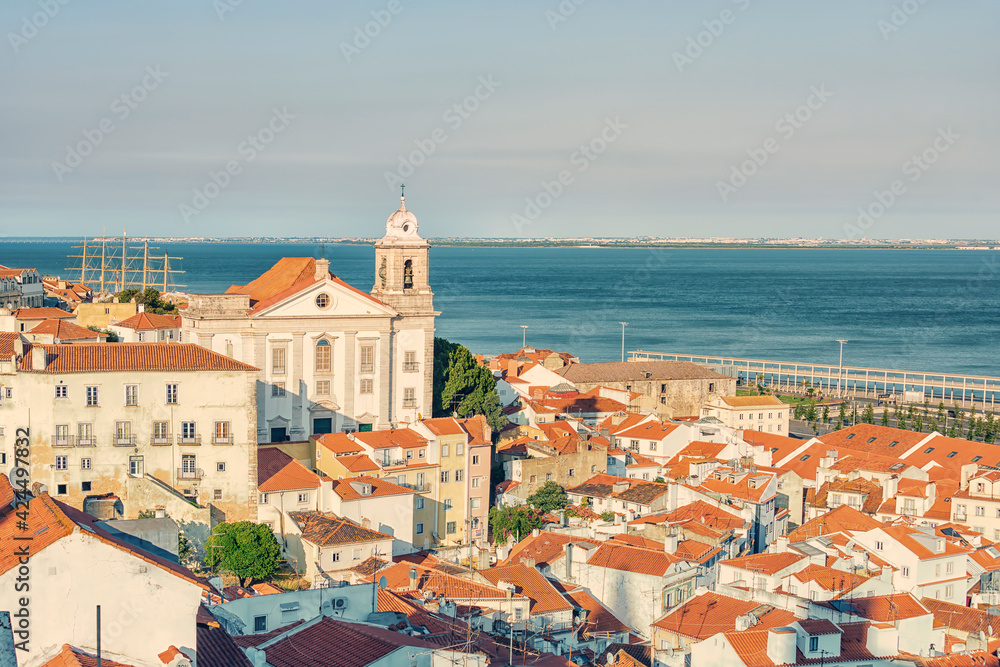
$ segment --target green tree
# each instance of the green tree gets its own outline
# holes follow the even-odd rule
[[[862,422],[869,424],[875,424],[874,407],[873,403],[868,403],[864,410],[862,418]]]
[[[117,334],[107,329],[101,329],[93,325],[91,325],[86,328],[95,332],[107,334],[106,342],[112,343],[117,342],[120,340]]]
[[[805,415],[805,419],[810,422],[815,422],[817,419],[817,407],[815,402],[810,402],[806,411]],[[815,429],[815,423],[814,426]]]
[[[548,512],[566,507],[568,500],[567,495],[561,486],[553,481],[548,481],[534,493],[527,498],[528,503],[543,512]]]
[[[822,419],[825,424],[828,424],[830,419],[829,409],[829,405],[824,405],[822,415]]]
[[[615,513],[611,511],[606,511],[601,513],[601,519],[606,522],[612,522],[615,517]]]
[[[887,407],[883,409],[881,419],[881,425],[885,427],[889,427],[889,411]]]
[[[859,416],[856,403],[855,403],[852,409],[851,420],[852,418],[852,425],[857,425],[859,421]]]
[[[205,545],[206,552],[205,561],[207,566],[232,572],[238,579],[241,586],[249,586],[251,581],[269,578],[275,571],[280,559],[280,547],[272,531],[268,526],[248,521],[231,523],[223,523],[216,526]]]
[[[149,312],[159,314],[172,313],[176,311],[176,305],[161,300],[161,293],[153,287],[147,287],[140,292],[138,289],[130,288],[123,290],[117,295],[118,301],[122,303],[127,303],[133,300],[138,304],[143,305],[145,312]]]
[[[917,414],[913,422],[913,430],[920,432],[923,432],[924,422],[923,414]]]
[[[448,374],[451,352],[461,346],[442,338],[435,337],[434,341],[433,384],[433,415],[437,417],[450,416],[450,404],[446,410],[442,404],[441,400]]]
[[[518,542],[524,536],[530,534],[533,529],[542,527],[541,511],[533,509],[525,505],[513,505],[500,508],[491,508],[489,515],[489,525],[494,543],[499,544],[505,542],[509,536],[513,535]]]
[[[943,422],[945,418],[945,405],[942,400],[939,404],[936,415],[937,422]]]

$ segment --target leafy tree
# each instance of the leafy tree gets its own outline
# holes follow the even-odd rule
[[[530,534],[533,529],[542,527],[541,511],[529,507],[525,505],[513,505],[500,508],[491,508],[489,515],[489,523],[494,543],[499,544],[505,542],[509,536],[513,535],[518,542],[524,536]]]
[[[885,427],[889,427],[889,412],[888,408],[885,408],[882,413],[881,420],[881,425]]]
[[[609,522],[613,521],[615,517],[615,513],[611,511],[606,511],[600,514],[603,521]]]
[[[433,413],[435,417],[449,416],[451,412],[442,406],[441,399],[448,373],[451,352],[461,346],[442,338],[435,337],[434,341],[433,384]]]
[[[137,303],[145,306],[144,311],[159,314],[172,313],[176,311],[176,305],[162,300],[160,292],[153,287],[147,287],[142,291],[133,288],[129,288],[121,291],[117,296],[119,302],[123,303],[127,303],[133,300]]]
[[[550,512],[554,510],[563,508],[567,505],[568,501],[567,495],[561,486],[552,481],[548,481],[533,494],[526,499],[528,503],[543,512]]]
[[[183,565],[185,563],[190,559],[194,552],[193,547],[188,539],[181,533],[178,534],[178,562]]]
[[[210,567],[231,571],[239,580],[241,586],[249,586],[252,580],[266,579],[274,573],[280,560],[280,547],[272,531],[268,526],[248,521],[224,523],[217,525],[205,545],[206,552],[205,563]]]
[[[838,418],[835,425],[835,429],[833,430],[839,430],[843,428],[843,422]]]
[[[823,408],[822,419],[824,423],[829,423],[830,416],[829,411],[829,406],[825,404]]]
[[[838,419],[842,422],[846,422],[847,420],[846,412],[847,408],[847,403],[843,400],[839,405],[839,410]]]
[[[101,329],[93,325],[86,327],[92,331],[107,334],[106,342],[112,343],[120,340],[117,334],[107,329]]]
[[[815,402],[811,402],[808,407],[806,411],[805,417],[807,421],[814,422],[817,420],[817,408]],[[815,423],[814,426],[815,429]]]
[[[938,422],[942,422],[945,418],[945,405],[942,400],[939,404],[936,417]]]
[[[443,384],[440,393],[441,414],[447,415],[454,411],[460,416],[483,415],[493,430],[500,430],[507,422],[502,412],[496,388],[496,382],[491,371],[487,367],[479,365],[466,347],[445,342],[452,348],[448,356],[448,363],[442,374]]]
[[[907,419],[905,415],[900,413],[897,418],[896,428],[904,430],[908,429],[907,428]]]
[[[851,418],[852,420],[852,425],[857,425],[859,421],[859,416],[856,403],[853,406]]]
[[[913,430],[920,432],[923,432],[924,423],[923,414],[917,414],[913,422]]]
[[[869,424],[874,424],[875,420],[874,413],[874,405],[871,403],[869,403],[864,410],[862,418],[862,422]]]

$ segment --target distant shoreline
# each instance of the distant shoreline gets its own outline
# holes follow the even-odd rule
[[[953,250],[1000,250],[1000,241],[957,241],[942,243],[891,242],[867,244],[825,243],[774,243],[696,242],[688,243],[650,240],[646,241],[590,242],[547,240],[504,240],[431,238],[427,241],[434,247],[505,248],[626,249],[745,249],[749,250],[774,249],[832,249]],[[130,242],[147,240],[151,243],[160,243],[180,245],[315,245],[319,244],[365,246],[373,244],[377,239],[308,238],[231,238],[177,239],[158,237],[129,237]],[[82,243],[84,238],[62,237],[12,237],[0,239],[0,245],[16,243],[49,244]],[[120,243],[120,239],[108,239],[109,246]],[[88,238],[88,244],[99,242]]]

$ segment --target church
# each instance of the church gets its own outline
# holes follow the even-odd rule
[[[224,294],[193,294],[182,314],[182,341],[195,343],[259,368],[256,381],[258,443],[304,440],[313,434],[378,430],[431,416],[435,311],[428,276],[429,243],[419,236],[417,219],[401,196],[400,208],[389,216],[384,237],[375,243],[375,283],[369,294],[350,285],[331,273],[328,260],[302,257],[284,258],[248,285],[230,287]]]

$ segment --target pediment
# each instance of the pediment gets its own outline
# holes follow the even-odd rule
[[[329,279],[309,285],[255,313],[254,317],[263,318],[306,317],[315,318],[328,317],[333,318],[359,316],[396,316],[396,310],[338,280]]]

